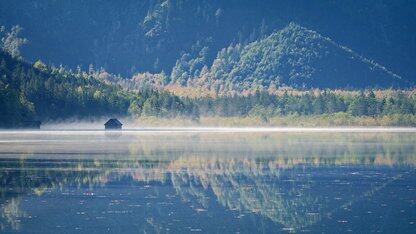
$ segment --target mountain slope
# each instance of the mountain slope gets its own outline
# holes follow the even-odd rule
[[[48,63],[67,65],[74,69],[78,64],[86,68],[91,64],[125,76],[138,72],[170,72],[183,51],[189,51],[198,41],[208,47],[208,64],[211,64],[218,50],[232,43],[243,43],[252,41],[283,27],[292,21],[323,34],[355,51],[384,65],[395,73],[407,79],[416,79],[416,42],[415,37],[416,1],[402,0],[392,1],[388,0],[346,1],[322,0],[323,1],[263,0],[129,0],[118,1],[112,0],[80,0],[62,1],[40,0],[16,0],[12,1],[0,1],[0,24],[10,27],[19,24],[24,28],[24,35],[31,42],[23,49],[23,56],[33,62],[40,58]]]
[[[349,49],[338,45],[330,39],[315,32],[292,23],[283,29],[263,39],[251,43],[244,47],[229,49],[220,53],[214,61],[211,72],[214,79],[223,79],[227,82],[233,83],[238,85],[251,84],[269,87],[273,83],[278,86],[287,85],[294,87],[314,87],[327,88],[350,87],[360,88],[367,87],[384,87],[406,85],[399,76],[389,71],[385,68],[358,55]],[[225,70],[228,74],[222,75]],[[227,60],[227,64],[222,63]]]
[[[118,87],[107,84],[96,79],[90,75],[79,71],[75,73],[68,71],[63,68],[52,68],[47,66],[40,62],[32,64],[13,58],[8,54],[0,50],[0,127],[17,127],[24,121],[36,119],[62,119],[72,117],[101,116],[108,115],[121,115],[125,114],[128,107],[133,96]]]
[[[244,46],[239,44],[230,46],[221,50],[218,54],[209,71],[199,63],[203,60],[203,53],[199,53],[197,58],[183,59],[174,67],[172,74],[172,82],[181,85],[187,85],[196,86],[209,84],[209,88],[214,89],[222,93],[233,90],[242,91],[246,90],[271,89],[280,86],[290,86],[296,88],[355,88],[378,87],[384,88],[405,86],[410,84],[399,76],[380,65],[361,56],[349,49],[339,45],[330,39],[291,22],[288,26],[262,39],[257,40]]]
[[[192,103],[183,100],[166,92],[158,92],[151,90],[142,90],[138,93],[124,90],[120,86],[107,81],[98,72],[91,72],[87,73],[80,70],[73,72],[62,67],[57,68],[48,66],[39,61],[33,64],[14,58],[0,49],[0,128],[19,127],[25,121],[37,119],[44,120],[62,120],[70,118],[102,117],[109,116],[146,115],[163,117],[182,116],[190,116],[198,119],[198,113]]]

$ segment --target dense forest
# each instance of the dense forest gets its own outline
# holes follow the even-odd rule
[[[80,119],[90,117],[137,115],[165,117],[188,116],[197,119],[198,115],[197,109],[189,102],[183,101],[177,97],[166,92],[159,92],[144,89],[139,92],[126,91],[122,87],[102,81],[92,72],[88,73],[80,70],[74,71],[68,70],[63,67],[50,67],[39,61],[33,64],[22,61],[3,51],[0,52],[0,127],[20,127],[24,121],[30,121],[35,119],[46,120],[64,120],[72,117]]]
[[[354,92],[323,90],[315,90],[302,92],[297,91],[285,92],[279,95],[271,95],[265,92],[258,92],[253,95],[247,96],[243,96],[223,97],[214,99],[210,98],[199,98],[195,100],[202,116],[237,117],[257,117],[264,121],[276,116],[313,116],[339,114],[343,113],[347,115],[351,118],[365,116],[372,117],[395,116],[409,116],[416,115],[416,93],[413,91],[396,91],[392,90],[382,91],[375,91],[371,90]]]
[[[221,95],[225,95],[235,91],[239,92],[246,91],[275,89],[282,86],[288,86],[298,88],[328,88],[405,87],[411,85],[401,77],[389,71],[384,67],[360,56],[349,49],[338,45],[330,39],[323,36],[314,31],[310,30],[291,22],[287,27],[264,38],[245,45],[240,44],[232,45],[221,50],[218,54],[210,68],[206,66],[207,47],[203,47],[193,58],[190,54],[184,54],[174,67],[172,73],[170,82],[177,85],[194,87],[203,86]]]

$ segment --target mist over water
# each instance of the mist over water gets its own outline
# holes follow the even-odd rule
[[[118,118],[123,125],[123,131],[151,131],[178,132],[416,132],[416,128],[412,127],[353,127],[349,126],[325,127],[271,127],[241,126],[220,127],[218,126],[206,126],[202,125],[197,122],[183,123],[179,123],[175,126],[175,120],[170,121],[168,126],[162,126],[144,121],[136,120],[129,118]],[[84,130],[89,131],[100,131],[104,130],[104,125],[108,120],[110,118],[94,118],[87,120],[81,120],[75,119],[71,120],[47,122],[42,124],[41,129],[43,132],[48,131],[80,131]],[[18,131],[33,132],[29,130],[15,129],[10,129],[4,130],[0,129],[0,132],[14,132]],[[36,130],[33,133],[40,132]]]
[[[2,231],[29,231],[36,227],[39,232],[120,232],[133,230],[151,232],[241,232],[245,233],[262,232],[344,232],[348,231],[413,233],[416,229],[416,170],[416,133],[414,129],[350,128],[327,129],[323,128],[306,129],[292,128],[128,128],[122,131],[104,131],[82,126],[82,130],[44,129],[40,131],[0,131],[0,138],[0,205],[0,227]]]

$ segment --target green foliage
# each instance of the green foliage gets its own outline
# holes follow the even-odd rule
[[[36,117],[43,120],[54,119],[63,119],[71,117],[81,117],[107,115],[120,115],[124,114],[130,102],[131,95],[121,89],[121,88],[105,84],[100,81],[93,78],[84,73],[76,74],[63,69],[54,68],[50,68],[39,61],[32,66],[22,61],[14,59],[6,53],[0,52],[0,68],[2,92],[5,97],[1,99],[5,107],[1,109],[2,113],[0,119],[2,127],[9,127],[18,126],[22,121],[31,120]]]
[[[18,25],[12,27],[10,32],[5,32],[5,35],[1,38],[1,42],[0,49],[2,49],[6,52],[10,54],[13,58],[20,58],[20,47],[28,42],[27,38],[23,38],[19,37],[19,35],[22,30],[22,28]],[[5,29],[2,25],[1,28],[0,33],[4,31],[5,31]]]
[[[191,53],[183,53],[176,63],[172,70],[171,77],[171,83],[180,84],[178,85],[186,86],[188,81],[192,80],[195,77],[199,77],[204,67],[207,63],[208,51],[208,47],[202,47],[199,42],[192,48]]]
[[[47,67],[41,60],[37,60],[34,64],[33,67],[37,69],[45,72],[47,71]]]
[[[416,1],[403,0],[387,1],[374,0],[358,1],[315,1],[311,4],[305,4],[305,1],[273,0],[258,1],[254,0],[237,1],[233,0],[162,0],[142,1],[132,0],[114,1],[92,0],[73,0],[60,4],[52,4],[47,0],[2,0],[0,4],[0,22],[14,22],[23,26],[32,35],[27,35],[36,48],[23,51],[28,59],[45,58],[56,64],[63,63],[74,68],[79,64],[86,68],[90,63],[124,75],[147,71],[158,73],[164,70],[170,72],[183,51],[189,51],[196,41],[210,40],[210,56],[215,56],[217,52],[233,43],[245,45],[269,34],[274,30],[280,29],[292,21],[329,36],[335,41],[354,49],[359,53],[367,56],[408,78],[414,80],[416,68],[413,64],[416,59],[416,49],[414,24],[416,7]],[[211,66],[213,58],[205,65]]]
[[[138,99],[137,104],[141,108],[140,115],[145,116],[151,116],[167,118],[172,118],[177,116],[188,117],[196,120],[199,119],[199,112],[197,106],[193,102],[188,99],[182,99],[167,92],[163,91],[159,91],[157,92],[150,89],[145,88],[145,89],[140,90],[140,99]]]
[[[0,127],[18,127],[23,121],[37,119],[46,120],[55,119],[64,119],[72,117],[84,118],[86,117],[117,116],[130,114],[136,116],[143,114],[161,117],[188,116],[199,117],[197,110],[189,101],[183,101],[179,98],[166,92],[159,92],[149,89],[136,93],[124,90],[118,85],[110,84],[95,78],[93,73],[87,73],[80,70],[74,73],[61,67],[57,68],[49,67],[39,61],[32,65],[20,60],[15,59],[7,53],[0,51]]]
[[[353,87],[357,88],[403,86],[408,85],[400,77],[378,64],[367,59],[321,35],[316,32],[300,26],[295,23],[291,23],[281,30],[277,31],[266,37],[254,41],[246,45],[238,44],[222,49],[214,60],[209,71],[204,74],[198,73],[203,66],[203,62],[206,58],[206,54],[201,53],[193,57],[189,54],[184,54],[172,70],[172,81],[183,86],[191,84],[193,80],[203,78],[203,85],[207,85],[221,95],[228,95],[234,91],[240,92],[271,89],[277,86],[289,86],[297,88],[305,88],[316,87],[324,88]],[[198,68],[195,73],[195,62]]]
[[[270,118],[271,117],[275,115],[275,113],[277,113],[279,112],[279,108],[275,109],[271,107],[266,107],[259,105],[255,105],[253,108],[252,107],[248,113],[248,116],[255,117],[259,117],[262,121],[267,122]]]
[[[312,92],[307,92],[299,95],[285,93],[281,96],[273,95],[263,92],[257,92],[256,94],[248,96],[236,96],[220,97],[215,99],[209,98],[198,98],[194,100],[198,106],[202,116],[237,117],[258,117],[264,121],[276,116],[306,116],[333,115],[337,117],[344,116],[349,116],[349,118],[366,116],[379,118],[390,116],[405,116],[416,115],[416,95],[405,94],[403,91],[397,90],[387,97],[376,97],[372,91],[361,92],[357,95],[350,95],[342,94],[330,91],[323,91],[316,94]]]
[[[15,126],[19,125],[23,121],[27,119],[33,117],[34,113],[33,103],[29,102],[24,96],[24,94],[19,94],[16,90],[12,89],[10,85],[3,83],[4,75],[0,82],[0,127]]]

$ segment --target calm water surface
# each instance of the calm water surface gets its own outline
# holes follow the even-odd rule
[[[311,232],[316,233],[357,232],[416,233],[416,133],[411,131],[405,132],[243,132],[189,131],[128,131],[124,133],[96,131],[50,131],[24,132],[2,131],[0,137],[0,232],[70,233],[137,232],[185,233],[189,232],[232,233]]]

